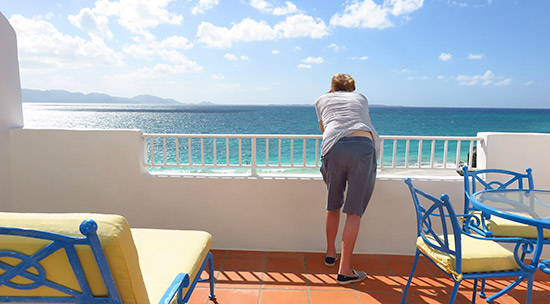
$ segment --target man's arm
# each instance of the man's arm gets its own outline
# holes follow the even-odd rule
[[[320,120],[319,123],[320,129],[322,132],[323,134],[325,130],[324,127],[322,120]]]

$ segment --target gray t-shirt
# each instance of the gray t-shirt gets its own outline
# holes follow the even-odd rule
[[[373,137],[377,156],[379,155],[380,143],[379,135],[372,124],[369,113],[368,102],[365,96],[359,93],[343,91],[336,91],[338,92],[328,93],[323,95],[316,100],[315,104],[318,120],[323,122],[324,130],[321,148],[321,154],[326,155],[338,140],[358,130],[370,131]]]

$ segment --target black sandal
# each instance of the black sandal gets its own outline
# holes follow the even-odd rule
[[[333,267],[338,259],[339,259],[339,256],[333,257],[331,257],[325,256],[325,265],[329,267]]]
[[[368,275],[364,272],[353,270],[354,276],[348,276],[340,274],[338,274],[337,279],[337,284],[341,285],[345,285],[353,283],[363,281],[367,276]]]

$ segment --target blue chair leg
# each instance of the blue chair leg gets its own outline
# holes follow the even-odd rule
[[[449,302],[449,304],[453,304],[455,301],[459,287],[461,283],[461,281],[455,281],[455,282],[451,295]]]
[[[492,303],[494,300],[507,293],[518,285],[524,280],[527,278],[525,276],[521,276],[512,283],[503,289],[489,297],[485,298],[487,302]],[[526,304],[530,304],[530,294],[528,291],[528,298]],[[529,277],[528,280],[532,280],[532,276]]]
[[[417,248],[413,264],[410,275],[409,276],[405,289],[403,290],[403,294],[400,304],[405,304],[406,296],[416,268],[418,260],[419,260],[420,251]]]
[[[486,280],[484,279],[482,279],[481,284],[481,289],[479,295],[480,297],[485,298],[486,298],[485,290],[486,284]]]
[[[474,283],[472,296],[472,300],[471,304],[475,304],[476,299],[477,287],[478,283],[478,279],[474,279]],[[481,280],[484,281],[484,279]]]
[[[214,268],[213,257],[211,253],[209,251],[208,256],[209,270],[208,268],[209,275],[209,279],[210,291],[209,298],[211,299],[215,299],[214,286]]]
[[[526,300],[526,304],[530,304],[532,300],[532,292],[534,280],[534,273],[533,273],[529,276],[528,280],[527,295]]]

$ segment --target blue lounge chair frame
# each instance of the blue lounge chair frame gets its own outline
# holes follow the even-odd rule
[[[122,304],[121,299],[100,242],[96,233],[98,227],[95,221],[88,219],[82,222],[79,228],[84,237],[73,237],[49,232],[27,229],[8,227],[0,227],[0,235],[7,235],[41,239],[51,241],[48,245],[30,256],[14,251],[0,250],[0,257],[9,257],[20,261],[16,266],[0,261],[0,269],[5,270],[0,276],[0,286],[6,286],[14,289],[27,290],[35,289],[44,286],[65,294],[64,296],[10,296],[0,295],[0,302],[5,303],[83,303],[88,304],[103,303]],[[176,295],[178,304],[182,304],[187,302],[197,282],[210,281],[210,299],[215,298],[214,289],[213,260],[212,255],[209,251],[194,281],[190,283],[189,275],[184,273],[177,275],[158,303],[169,303]],[[72,289],[47,279],[44,268],[38,263],[61,249],[65,250],[72,272],[76,278],[81,290]],[[98,266],[107,291],[107,295],[95,296],[92,292],[75,249],[75,245],[86,245],[90,247]],[[10,281],[17,277],[22,277],[32,282],[28,284],[20,284]],[[200,280],[200,274],[205,268],[208,263],[209,278]],[[183,289],[189,287],[186,295],[182,294]]]
[[[534,275],[537,266],[531,265],[527,265],[523,262],[524,252],[531,253],[534,249],[533,243],[528,240],[520,238],[513,238],[516,242],[514,253],[514,258],[520,269],[513,271],[487,272],[473,273],[462,273],[462,250],[461,235],[466,234],[462,229],[458,220],[459,217],[468,217],[471,215],[463,214],[455,214],[454,210],[450,202],[447,194],[441,195],[440,200],[434,197],[413,186],[410,178],[406,178],[405,182],[408,186],[414,203],[417,220],[417,236],[422,238],[426,244],[442,252],[454,255],[456,259],[455,271],[462,276],[458,278],[440,267],[426,255],[417,248],[412,268],[400,303],[405,304],[406,296],[412,280],[420,255],[423,255],[438,268],[449,276],[454,282],[454,286],[448,303],[454,303],[457,295],[460,284],[464,279],[474,279],[474,285],[472,299],[472,303],[475,303],[478,281],[480,279],[504,277],[518,277],[513,283],[485,300],[490,303],[497,298],[503,295],[518,285],[524,280],[527,280],[527,293],[526,304],[531,303]],[[436,222],[441,225],[443,239],[439,238],[437,232],[433,229]],[[450,249],[449,234],[453,234],[454,238],[455,250]],[[427,206],[423,206],[419,201],[418,196],[424,197],[431,205]],[[469,236],[480,239],[487,239],[481,236],[468,234]],[[427,236],[431,236],[430,240]],[[511,237],[509,241],[513,241]]]
[[[508,170],[498,169],[483,169],[470,172],[469,173],[468,166],[462,167],[464,179],[464,214],[469,214],[475,211],[480,211],[471,205],[471,195],[482,190],[499,189],[525,189],[534,190],[534,183],[531,168],[527,168],[525,173],[521,173]],[[485,237],[493,237],[492,231],[488,230],[485,221],[490,218],[490,215],[482,212],[480,218],[473,218],[469,221],[465,222],[464,228],[467,232],[471,230]],[[501,176],[505,177],[506,181],[485,180],[481,177],[485,174],[498,174]],[[477,186],[479,183],[483,188],[478,190]]]

